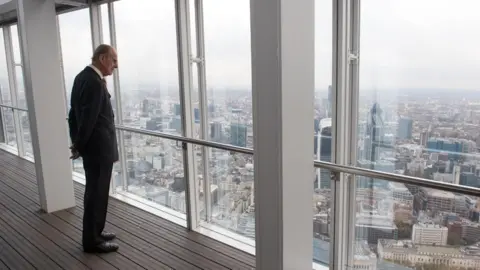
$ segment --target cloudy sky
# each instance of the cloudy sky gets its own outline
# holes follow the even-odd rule
[[[361,8],[361,49],[360,80],[362,89],[434,88],[479,90],[480,80],[480,18],[477,14],[480,7],[479,0],[363,0]],[[178,85],[175,32],[174,1],[164,0],[120,0],[115,5],[121,83],[136,84],[158,82],[167,85]],[[250,89],[251,81],[249,0],[204,0],[204,10],[206,49],[207,83],[209,88],[241,87]],[[88,10],[60,15],[60,24],[65,71],[67,79],[88,63],[91,50]],[[332,10],[332,0],[315,0],[316,66],[316,84],[318,89],[326,89],[331,82]],[[107,12],[103,14],[106,23]]]

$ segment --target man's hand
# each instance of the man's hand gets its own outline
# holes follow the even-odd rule
[[[71,152],[72,156],[71,154],[70,159],[74,160],[79,158],[80,156],[80,154],[77,149],[73,146],[70,147]]]

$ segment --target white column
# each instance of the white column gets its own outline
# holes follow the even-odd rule
[[[312,269],[313,241],[312,205],[314,172],[313,167],[313,128],[314,72],[314,0],[269,0],[259,1],[251,0],[252,58],[254,140],[255,158],[256,263],[257,269]]]
[[[71,163],[69,159],[70,153],[68,147],[69,143],[67,123],[65,119],[66,111],[62,81],[62,74],[58,40],[58,33],[54,0],[18,0],[18,15],[20,43],[26,92],[35,162],[41,207],[46,212],[53,212],[75,206]]]

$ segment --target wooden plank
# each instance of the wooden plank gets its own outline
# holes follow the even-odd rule
[[[36,268],[32,265],[24,258],[3,239],[0,234],[0,260],[3,264],[3,267],[1,263],[0,265],[0,269],[22,269],[27,270],[34,269]]]
[[[107,230],[114,231],[117,233],[117,238],[125,243],[127,243],[136,249],[150,255],[151,256],[159,259],[166,265],[174,269],[201,269],[179,258],[175,257],[168,253],[162,250],[157,248],[148,242],[134,236],[127,231],[111,223],[107,222],[106,227]],[[75,226],[81,228],[82,225],[80,216],[69,212],[60,212],[56,214],[56,215],[65,220],[69,220]],[[154,239],[150,239],[151,242]]]
[[[21,235],[26,238],[29,242],[43,252],[46,256],[50,258],[63,269],[73,269],[84,270],[88,269],[86,266],[70,254],[58,246],[52,241],[40,233],[32,226],[21,219],[14,213],[9,209],[2,205],[0,208],[2,207],[5,209],[0,217],[5,223],[13,225],[13,229],[16,233]]]
[[[147,256],[142,257],[140,256],[132,257],[132,255],[136,254],[134,250],[132,253],[130,249],[123,249],[117,254],[113,253],[107,254],[103,254],[97,255],[101,258],[107,262],[112,265],[117,269],[124,269],[128,270],[133,269],[158,269],[161,265],[158,261],[155,268],[145,268],[139,265],[140,264],[150,263]],[[52,214],[44,214],[42,218],[50,221],[55,220],[56,224],[64,222],[61,229],[66,234],[73,238],[80,248],[81,244],[81,227],[77,228],[73,226]],[[33,204],[34,208],[31,207],[32,203],[27,203],[26,206],[29,207],[31,211],[38,211],[38,204]],[[15,198],[23,196],[20,194],[15,194]],[[134,259],[138,257],[137,262],[132,261],[130,258]],[[17,192],[14,190],[10,190],[10,192]],[[25,200],[31,199],[27,196]],[[29,192],[24,190],[24,194]],[[1,188],[2,183],[0,183]]]
[[[0,188],[0,204],[1,204],[14,213],[25,222],[68,253],[73,257],[85,265],[90,268],[111,270],[116,268],[106,262],[100,258],[94,255],[84,253],[79,244],[69,237],[63,232],[65,228],[55,228],[40,218],[40,215],[49,216],[51,215],[30,212],[28,209],[24,208],[5,193],[4,194]]]
[[[23,257],[38,269],[54,269],[63,269],[58,265],[40,249],[35,246],[26,238],[21,235],[12,228],[18,226],[18,224],[9,224],[0,219],[0,231],[3,239],[10,244],[10,246],[16,250]],[[4,213],[3,208],[0,213],[3,216]]]
[[[242,269],[242,265],[246,265],[248,269],[252,269],[255,265],[255,261],[254,256],[251,255],[233,248],[217,241],[204,236],[198,235],[193,236],[196,238],[193,242],[204,247],[204,249],[211,249],[215,250],[215,253],[223,255],[235,260],[240,268],[238,269]],[[165,220],[155,216],[149,213],[139,209],[139,211],[134,211],[133,215],[138,216],[139,213],[146,214],[156,219],[153,221],[148,221],[157,227],[164,225],[168,226],[166,229],[170,231],[170,234],[174,233],[178,236],[178,229],[182,230],[181,235],[185,237],[184,233],[191,234],[193,233],[186,232],[183,227],[177,225],[169,222],[166,224]],[[129,208],[127,209],[121,209],[120,212],[125,213],[130,213],[133,211],[124,211],[132,208],[132,206],[119,201],[112,198],[110,205],[110,213],[117,206],[125,206]],[[76,196],[81,200],[83,200],[83,197],[79,197],[79,193],[83,193],[83,186],[76,183],[75,188],[76,192]],[[142,215],[143,216],[139,216],[142,220],[146,217]],[[208,245],[205,244],[204,241],[208,241]],[[218,255],[214,258],[218,259]],[[80,209],[82,204],[79,204]],[[168,225],[174,225],[171,227]],[[194,241],[198,239],[200,241]],[[174,230],[170,229],[174,228]],[[191,238],[188,240],[192,240]]]
[[[226,255],[218,252],[208,247],[189,240],[186,238],[178,235],[154,223],[149,222],[145,222],[129,214],[130,211],[121,211],[110,206],[109,211],[109,215],[108,219],[114,224],[117,224],[117,219],[130,224],[126,226],[138,228],[135,232],[139,231],[147,233],[147,239],[158,239],[161,243],[165,243],[169,246],[173,245],[177,245],[206,258],[215,258],[215,262],[229,269],[252,269],[252,267]],[[73,209],[68,212],[78,211]],[[78,209],[84,208],[79,206]],[[77,196],[78,200],[81,196]],[[80,214],[81,212],[76,213]]]
[[[181,226],[115,199],[110,199],[109,215],[122,221],[125,225],[119,226],[123,228],[135,227],[134,238],[139,236],[148,242],[152,238],[160,238],[170,245],[174,244],[196,256],[217,262],[220,267],[225,267],[231,269],[254,269],[255,262],[255,258],[251,255],[195,232],[190,232]],[[5,175],[17,178],[24,178],[18,183],[7,183],[15,188],[22,188],[28,195],[32,195],[34,199],[38,199],[35,174],[33,164],[27,161],[13,155],[0,153],[0,161],[6,161],[0,163],[0,171],[6,171]],[[83,197],[83,185],[75,183],[75,193],[77,198],[78,210],[74,211],[82,211]],[[185,256],[183,252],[179,249],[176,254],[181,257]],[[161,248],[165,249],[168,247],[162,244]],[[79,212],[77,212],[77,218],[80,218]],[[116,222],[109,225],[116,226]],[[153,244],[155,249],[156,243]]]
[[[150,257],[150,254],[145,254],[134,245],[128,242],[121,239],[117,236],[116,242],[118,242],[120,246],[118,253],[123,255],[139,265],[146,269],[172,269],[163,263],[163,258],[154,258]],[[68,223],[73,227],[74,227],[78,230],[81,230],[82,224],[82,219],[66,211],[56,212],[55,216]],[[119,267],[122,269],[133,269],[130,267]],[[107,255],[112,256],[116,253],[104,254]]]

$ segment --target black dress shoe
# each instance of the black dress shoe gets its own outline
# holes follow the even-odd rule
[[[102,232],[101,234],[101,238],[106,241],[110,241],[114,239],[115,239],[116,235],[114,233],[106,232]]]
[[[84,248],[84,252],[89,253],[108,253],[117,251],[119,247],[118,244],[109,242],[104,242],[102,243],[97,245],[93,247],[90,247]]]

